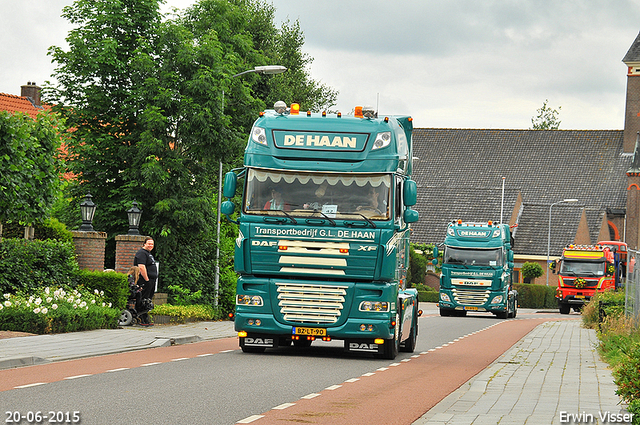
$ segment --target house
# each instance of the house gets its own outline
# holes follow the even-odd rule
[[[21,112],[25,113],[34,118],[42,111],[50,109],[50,105],[42,104],[40,94],[42,89],[33,82],[29,82],[25,85],[21,86],[21,95],[19,96],[4,93],[0,93],[0,110],[4,110],[12,113]]]
[[[547,261],[558,258],[568,243],[591,244],[601,240],[625,240],[631,249],[638,249],[640,228],[640,148],[636,137],[640,129],[640,33],[623,59],[628,68],[625,128],[621,130],[516,130],[415,128],[413,134],[414,178],[418,186],[418,202],[415,207],[420,213],[420,221],[412,226],[412,241],[419,243],[440,243],[444,240],[447,224],[454,220],[485,222],[489,220],[509,223],[514,234],[516,281],[523,282],[519,270],[526,261],[539,262],[547,272]],[[535,283],[546,283],[547,275],[542,275]]]

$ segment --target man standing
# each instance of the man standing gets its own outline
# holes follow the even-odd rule
[[[151,252],[154,247],[154,240],[150,237],[146,237],[143,244],[142,248],[137,251],[134,258],[134,266],[138,266],[140,270],[140,278],[137,284],[143,288],[141,294],[143,310],[146,303],[150,303],[155,291],[155,287],[158,274],[157,266],[154,258]],[[142,316],[142,325],[152,326],[146,311]]]

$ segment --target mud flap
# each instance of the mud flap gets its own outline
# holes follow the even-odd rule
[[[278,348],[278,338],[273,336],[267,335],[248,335],[247,337],[243,337],[239,338],[240,347],[270,348]]]

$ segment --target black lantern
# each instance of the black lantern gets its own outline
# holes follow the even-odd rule
[[[83,201],[80,205],[82,220],[82,224],[79,229],[81,231],[94,231],[92,224],[92,222],[96,208],[96,205],[91,201],[92,195],[88,192]]]
[[[138,230],[139,225],[142,213],[142,210],[139,209],[136,201],[134,199],[132,208],[127,211],[129,224],[129,228],[128,235],[138,235],[140,234]]]

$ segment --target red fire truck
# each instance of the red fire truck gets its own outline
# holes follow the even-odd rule
[[[561,314],[568,314],[572,308],[576,311],[580,311],[583,305],[587,303],[596,292],[600,292],[610,289],[615,289],[615,280],[617,273],[616,264],[613,253],[610,248],[600,245],[568,245],[563,251],[562,257],[558,261],[551,264],[552,271],[558,274],[558,287],[555,292]]]

